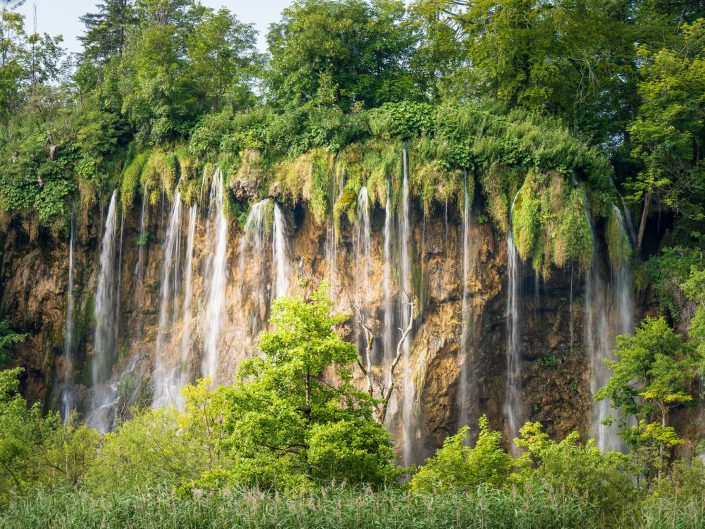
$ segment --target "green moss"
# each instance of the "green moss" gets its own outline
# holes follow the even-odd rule
[[[610,208],[605,227],[605,237],[607,245],[609,259],[612,270],[616,271],[620,269],[624,263],[628,261],[632,255],[632,247],[628,236],[622,221],[621,214],[614,208]]]
[[[177,170],[177,158],[174,153],[166,153],[161,150],[153,150],[144,166],[140,178],[144,193],[148,196],[151,204],[154,205],[158,200],[160,191],[166,191],[169,200],[173,200],[174,192],[176,186]]]
[[[136,155],[131,162],[126,168],[122,175],[121,192],[120,192],[123,209],[128,212],[134,203],[135,197],[139,191],[141,175],[146,162],[149,157],[149,152],[145,151]]]
[[[584,188],[566,189],[564,178],[559,173],[544,174],[530,170],[516,198],[512,219],[513,235],[518,253],[523,260],[531,260],[534,270],[546,278],[550,275],[552,266],[564,267],[570,261],[577,262],[582,270],[587,270],[591,265],[594,249],[592,234],[585,206]]]
[[[570,261],[576,262],[582,271],[587,271],[592,263],[594,251],[594,244],[589,219],[585,210],[585,197],[583,188],[576,188],[570,191],[568,199],[561,213],[561,223],[554,247],[554,253],[553,262],[559,266],[563,266]]]

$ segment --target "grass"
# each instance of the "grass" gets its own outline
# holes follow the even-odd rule
[[[140,494],[116,494],[100,497],[72,491],[37,492],[28,496],[14,499],[0,514],[0,529],[47,529],[194,529],[198,528],[227,529],[245,528],[250,529],[365,529],[369,528],[422,529],[481,528],[485,529],[572,528],[591,529],[609,525],[621,527],[641,527],[654,529],[703,527],[705,503],[702,499],[678,503],[668,500],[653,501],[639,508],[631,523],[620,523],[601,519],[598,508],[576,497],[551,494],[543,490],[517,492],[481,489],[471,494],[447,494],[435,496],[412,495],[396,490],[376,492],[360,490],[326,490],[319,494],[295,495],[266,494],[258,491],[243,491],[182,497],[168,492],[156,491]]]

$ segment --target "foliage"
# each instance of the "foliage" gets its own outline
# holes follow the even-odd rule
[[[29,335],[26,333],[19,333],[12,329],[10,321],[6,319],[0,321],[0,366],[10,362],[12,358],[12,349],[14,345],[23,342]]]
[[[527,450],[518,460],[526,465],[530,463],[536,467],[524,475],[524,479],[531,483],[538,481],[549,490],[560,491],[559,494],[579,497],[584,501],[597,507],[599,511],[598,518],[609,527],[620,527],[628,521],[627,515],[633,507],[632,503],[637,497],[630,472],[627,456],[614,452],[603,453],[595,445],[593,441],[581,445],[579,436],[575,431],[559,442],[551,441],[543,431],[540,424],[528,422],[520,431],[520,438],[515,440],[517,446]]]
[[[271,322],[272,330],[262,335],[260,346],[263,356],[244,361],[235,384],[221,391],[222,409],[223,446],[233,460],[232,467],[221,475],[229,483],[263,488],[296,489],[310,487],[313,483],[345,480],[351,483],[363,483],[378,486],[395,477],[394,458],[388,433],[372,417],[372,399],[351,384],[351,365],[358,356],[354,345],[343,341],[335,330],[335,326],[347,320],[348,314],[330,315],[332,306],[325,285],[306,302],[286,297],[276,301]],[[326,382],[326,372],[334,366],[339,383]]]
[[[447,438],[442,446],[414,476],[411,482],[412,491],[422,493],[470,492],[475,490],[482,485],[499,488],[507,483],[513,468],[513,460],[501,446],[501,433],[489,430],[489,421],[486,416],[482,416],[479,422],[479,431],[476,445],[471,448],[465,444],[469,428],[465,426],[456,434]]]
[[[520,257],[524,260],[531,259],[534,269],[548,277],[552,263],[562,268],[568,261],[576,261],[582,270],[588,270],[592,262],[594,246],[588,213],[585,208],[584,190],[578,188],[566,189],[563,180],[556,174],[546,175],[530,171],[514,201],[512,212],[512,225],[514,240]]]
[[[637,425],[629,426],[625,421],[622,437],[633,452],[648,482],[654,477],[654,472],[659,473],[666,463],[666,454],[674,446],[681,443],[673,427],[667,425],[668,413],[670,409],[690,402],[694,398],[689,394],[688,383],[694,367],[688,349],[683,343],[682,338],[672,330],[663,317],[656,319],[647,317],[633,335],[621,335],[617,337],[617,346],[614,352],[617,360],[605,362],[614,371],[609,381],[596,395],[597,400],[609,399],[613,407],[622,411],[625,417],[636,417]]]
[[[265,78],[275,105],[281,108],[298,107],[311,103],[315,105],[335,105],[347,111],[359,103],[368,108],[373,108],[387,101],[399,101],[415,90],[413,77],[407,73],[406,67],[417,40],[417,33],[412,25],[406,21],[404,4],[398,1],[326,0],[304,0],[285,9],[280,22],[272,25],[267,37],[271,59]],[[317,45],[313,48],[310,43],[316,41]]]

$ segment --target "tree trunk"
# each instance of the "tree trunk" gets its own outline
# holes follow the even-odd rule
[[[645,230],[646,223],[648,219],[649,212],[652,192],[652,187],[650,184],[645,196],[641,218],[637,237],[636,246],[636,254],[638,255],[641,249],[642,244]]]

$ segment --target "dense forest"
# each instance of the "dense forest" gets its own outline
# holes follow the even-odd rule
[[[702,0],[297,0],[268,28],[266,53],[258,52],[256,28],[237,19],[237,13],[203,7],[197,0],[103,0],[83,16],[82,51],[71,55],[62,47],[62,37],[30,32],[18,8],[24,0],[0,0],[0,229],[5,260],[13,246],[70,242],[69,300],[73,299],[74,239],[83,237],[100,272],[85,281],[95,291],[74,307],[61,291],[60,320],[69,322],[51,332],[52,348],[40,360],[60,355],[63,367],[48,368],[55,380],[43,394],[33,386],[27,355],[16,351],[37,331],[17,320],[7,304],[0,311],[0,527],[705,527],[705,428],[693,426],[702,419],[705,368],[705,3]],[[586,377],[575,377],[574,403],[587,391],[595,424],[567,433],[551,422],[542,425],[541,410],[522,408],[522,352],[517,297],[526,294],[513,280],[522,264],[535,277],[537,291],[562,280],[567,293],[558,308],[573,317],[576,279],[603,281],[596,262],[636,298],[590,389]],[[425,318],[432,319],[433,288],[426,269],[405,252],[431,253],[432,218],[449,239],[449,224],[459,223],[461,326],[446,334],[459,343],[457,400],[462,405],[437,440],[416,440],[411,340]],[[285,265],[286,239],[303,225],[326,234],[326,253],[345,246],[347,232],[357,260],[369,259],[371,232],[384,227],[384,291],[397,280],[400,316],[337,302],[336,275],[315,283],[302,272],[310,264]],[[133,365],[116,379],[115,366],[142,361],[102,322],[110,303],[120,311],[120,271],[107,266],[123,259],[123,232],[133,209],[143,224],[134,237],[135,266],[124,273],[142,280],[149,271],[143,254],[164,232],[164,252],[152,260],[161,308],[153,308],[155,369],[145,388],[136,384]],[[472,312],[482,294],[469,281],[475,232],[501,240],[501,367],[507,402],[488,404],[479,367],[472,368]],[[166,375],[170,342],[189,350],[191,335],[164,322],[177,319],[177,296],[192,296],[172,285],[190,275],[199,215],[208,219],[202,268],[223,272],[203,287],[208,302],[192,302],[205,320],[199,362],[180,357]],[[257,305],[248,321],[254,352],[239,360],[229,379],[218,375],[218,338],[227,326],[222,298],[232,277],[272,274],[271,285],[237,294]],[[566,352],[531,358],[549,380],[575,357],[573,318]],[[242,235],[237,272],[227,272],[227,232]],[[186,331],[194,318],[188,302],[178,301]],[[350,290],[372,289],[370,271]],[[265,254],[271,265],[252,271],[250,262]],[[394,229],[407,238],[397,246],[386,243]],[[90,343],[89,353],[69,360],[69,352]],[[98,405],[98,387],[115,391]],[[109,408],[109,420],[93,420],[97,411]],[[398,271],[389,264],[389,254],[400,260]],[[189,237],[180,235],[188,213]]]

